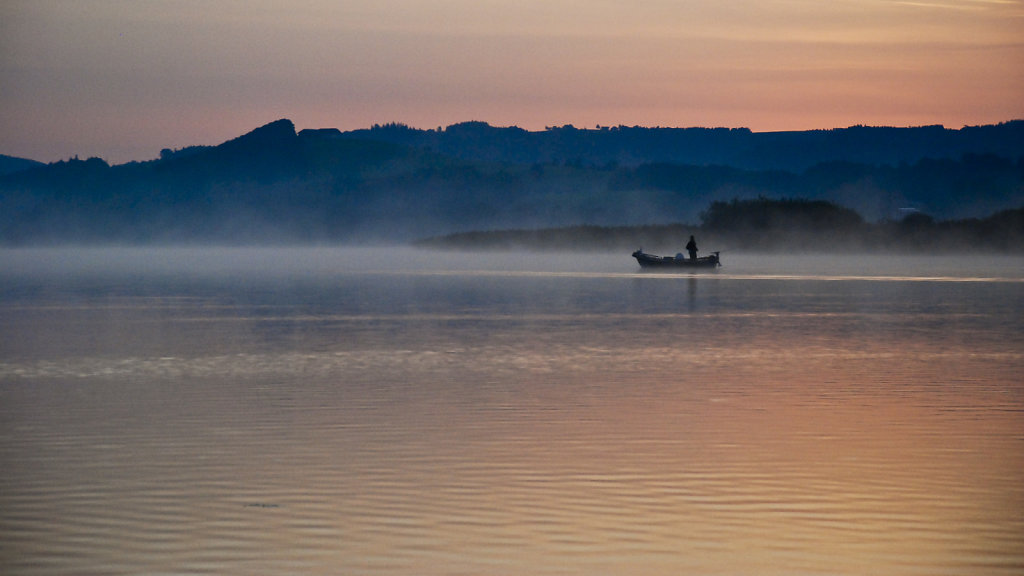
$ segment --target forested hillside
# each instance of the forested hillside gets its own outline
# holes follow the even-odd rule
[[[938,221],[987,218],[999,212],[1024,206],[1024,138],[1019,138],[1024,121],[957,131],[928,128],[907,130],[858,128],[841,131],[763,135],[733,130],[616,128],[584,131],[564,127],[537,133],[470,123],[432,132],[393,125],[348,134],[332,130],[296,130],[289,120],[281,120],[219,145],[161,151],[159,159],[112,166],[97,158],[28,165],[0,177],[0,244],[81,243],[258,243],[404,241],[465,231],[580,226],[638,226],[695,223],[714,203],[761,198],[823,200],[853,211],[869,222],[896,221],[913,212]],[[775,137],[801,148],[821,139],[819,156],[839,156],[801,169],[757,168],[708,162],[708,158],[751,153],[734,142],[770,142]],[[857,162],[858,152],[881,147],[908,161],[881,163]],[[773,154],[806,160],[806,153],[766,144]],[[920,155],[930,133],[935,139],[931,147],[955,154]],[[852,142],[849,155],[841,156],[839,143]]]

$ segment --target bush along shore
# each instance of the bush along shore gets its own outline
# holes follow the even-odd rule
[[[584,225],[552,228],[469,231],[417,240],[414,245],[425,248],[472,250],[555,250],[610,251],[632,249],[642,246],[652,251],[677,252],[691,234],[697,235],[702,247],[759,252],[890,252],[923,253],[982,252],[1024,254],[1024,208],[1001,211],[987,218],[939,221],[924,213],[910,211],[898,220],[867,222],[856,212],[829,202],[816,200],[760,198],[713,203],[701,215],[701,223],[630,226],[604,226]]]

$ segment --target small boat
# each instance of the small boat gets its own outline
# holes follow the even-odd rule
[[[675,256],[660,256],[644,253],[641,249],[636,251],[632,255],[642,268],[716,268],[721,266],[719,252],[713,252],[708,256],[691,259],[680,253]]]

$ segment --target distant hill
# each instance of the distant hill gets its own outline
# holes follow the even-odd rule
[[[565,163],[594,167],[627,166],[655,163],[728,166],[748,170],[803,171],[818,164],[837,162],[896,166],[925,159],[957,159],[965,155],[991,155],[1014,159],[1024,155],[1024,119],[994,125],[966,127],[957,130],[936,126],[898,128],[858,126],[825,130],[756,133],[744,128],[657,128],[620,126],[579,129],[569,125],[533,132],[514,127],[494,127],[482,122],[466,122],[435,130],[420,130],[396,123],[375,126],[369,129],[344,132],[333,130],[310,131],[323,136],[383,141],[415,147],[427,147],[446,155],[469,160],[523,164]]]
[[[984,217],[1024,205],[1024,121],[961,130],[864,128],[798,133],[757,134],[745,130],[632,128],[582,130],[564,126],[537,133],[470,122],[428,132],[392,124],[361,131],[305,130],[297,134],[290,120],[278,120],[222,144],[161,151],[160,159],[112,166],[99,158],[72,159],[0,175],[0,244],[206,242],[239,243],[403,241],[467,231],[578,226],[640,226],[695,222],[715,202],[761,198],[822,200],[855,211],[869,221],[898,219],[911,210],[940,221]]]
[[[45,165],[43,163],[32,160],[4,155],[0,154],[0,176],[9,174]]]

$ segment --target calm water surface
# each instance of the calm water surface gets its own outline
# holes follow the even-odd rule
[[[695,275],[639,273],[629,255],[467,255],[364,249],[8,250],[0,260],[0,574],[1021,574],[1024,564],[1024,259],[723,256],[724,269]]]

